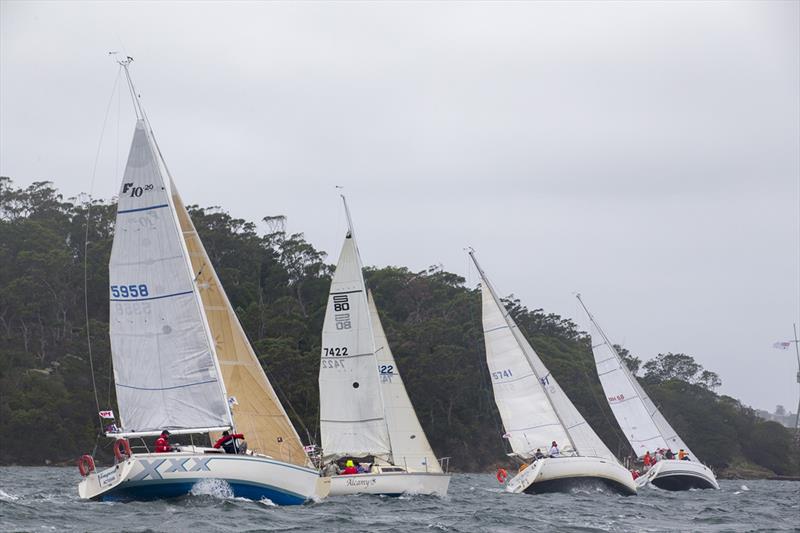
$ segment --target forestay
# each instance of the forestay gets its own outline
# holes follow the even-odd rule
[[[388,343],[371,291],[368,291],[368,303],[375,344],[375,353],[377,361],[385,410],[385,416],[390,437],[394,464],[405,466],[408,470],[441,473],[442,470],[421,426],[406,390],[400,373]]]
[[[138,120],[119,196],[115,233],[109,266],[110,298],[110,339],[120,419],[126,432],[144,432],[165,429],[197,429],[231,426],[231,421],[224,393],[184,245],[169,193],[170,185],[144,121]]]
[[[325,457],[360,456],[374,455],[388,460],[392,451],[386,423],[375,354],[375,345],[370,320],[360,257],[351,227],[345,238],[331,285],[323,328],[320,371],[319,375],[321,440]]]
[[[692,455],[688,447],[676,433],[650,399],[592,316],[578,296],[591,321],[592,329],[592,347],[598,374],[604,391],[615,418],[638,457],[643,456],[648,450],[652,453],[658,449],[671,448],[674,452],[683,449]]]
[[[305,466],[310,464],[302,443],[269,381],[234,311],[180,196],[173,183],[173,200],[196,278],[197,285],[215,344],[215,349],[230,402],[236,431],[244,434],[249,449],[294,464]]]
[[[561,453],[610,458],[616,460],[613,455],[580,414],[542,362],[507,311],[472,253],[470,254],[481,276],[484,336],[486,347],[487,362],[492,380],[495,399],[506,431],[506,435],[514,452],[528,459],[539,449],[546,454],[553,440],[558,443]]]

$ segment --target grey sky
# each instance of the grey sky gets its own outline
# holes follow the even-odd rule
[[[800,317],[800,2],[415,3],[1,2],[0,9],[0,172],[22,185],[49,178],[68,196],[90,191],[92,163],[118,68],[107,54],[111,49],[136,58],[131,69],[165,156],[187,203],[222,206],[236,216],[253,220],[277,213],[289,216],[289,231],[301,231],[335,262],[345,223],[334,185],[345,185],[366,264],[407,266],[417,271],[434,264],[469,277],[463,246],[471,245],[500,292],[516,294],[525,304],[585,322],[571,293],[578,290],[609,335],[645,360],[665,351],[688,353],[723,377],[722,391],[760,408],[797,407],[795,354],[772,349],[772,342],[789,338]],[[112,102],[93,194],[107,198],[116,193],[135,118],[127,93]]]

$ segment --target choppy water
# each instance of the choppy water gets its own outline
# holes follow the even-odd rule
[[[269,503],[232,498],[224,484],[197,486],[194,495],[168,501],[123,503],[100,503],[79,501],[76,488],[79,477],[76,468],[38,468],[0,467],[0,531],[193,531],[332,531],[363,532],[447,531],[458,532],[487,531],[499,532],[536,531],[800,531],[800,482],[754,481],[721,481],[722,490],[673,493],[646,488],[637,496],[629,497],[593,492],[541,495],[514,495],[503,493],[492,474],[454,474],[447,499],[413,496],[394,498],[367,496],[330,498],[323,502],[294,507],[276,507]]]

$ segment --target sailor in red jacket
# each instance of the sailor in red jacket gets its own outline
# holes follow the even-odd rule
[[[159,438],[155,442],[155,449],[156,453],[160,453],[169,452],[173,451],[173,447],[169,443],[169,431],[163,430]]]
[[[212,447],[219,449],[218,448],[222,447],[226,453],[234,454],[239,453],[239,448],[236,443],[236,439],[244,439],[244,435],[237,433],[231,434],[227,431],[223,431],[222,436]]]

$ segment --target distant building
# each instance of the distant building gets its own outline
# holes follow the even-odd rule
[[[756,409],[755,411],[757,416],[765,420],[773,421],[777,422],[786,427],[791,429],[795,429],[796,413],[787,412],[783,405],[777,405],[774,413],[769,413],[768,411]]]

